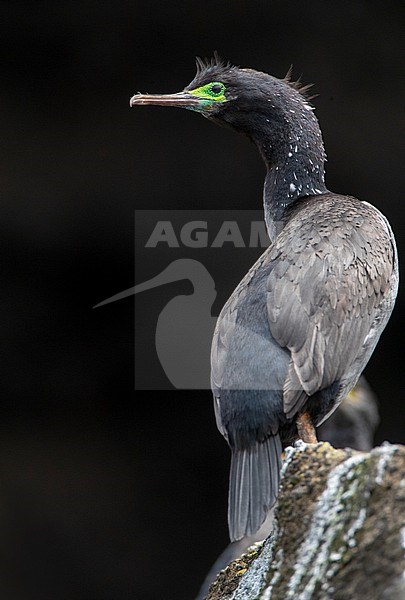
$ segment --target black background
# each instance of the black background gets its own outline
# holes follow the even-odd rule
[[[134,340],[133,297],[93,312],[92,305],[133,285],[134,209],[260,209],[264,168],[253,145],[187,111],[157,109],[129,110],[128,99],[135,91],[168,92],[181,90],[194,76],[194,55],[211,55],[215,48],[231,62],[284,76],[291,63],[305,82],[315,82],[316,106],[328,153],[327,182],[331,190],[355,195],[378,206],[391,219],[401,254],[404,244],[403,165],[400,154],[403,91],[400,87],[403,15],[400,2],[249,1],[150,2],[2,2],[0,19],[3,63],[1,183],[2,322],[0,472],[1,597],[7,599],[191,599],[211,562],[227,543],[226,514],[228,450],[215,427],[209,392],[133,392]],[[376,440],[403,441],[403,367],[401,322],[402,298],[365,373],[381,401],[381,421]],[[157,299],[149,295],[143,309],[148,324],[148,302],[161,307],[187,284],[178,283],[161,288]],[[236,275],[228,271],[222,285],[232,290]]]

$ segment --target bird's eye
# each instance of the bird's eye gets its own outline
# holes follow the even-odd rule
[[[220,82],[213,81],[205,85],[188,91],[189,94],[196,96],[200,99],[203,104],[200,105],[205,109],[210,109],[216,103],[220,103],[228,101],[225,95],[225,85]]]
[[[214,95],[222,95],[225,89],[224,85],[220,83],[213,83],[210,87],[210,92]]]

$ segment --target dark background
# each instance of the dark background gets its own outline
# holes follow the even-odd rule
[[[228,449],[215,427],[209,392],[133,392],[134,340],[133,297],[92,312],[92,305],[134,284],[134,209],[260,209],[264,168],[253,145],[187,111],[157,109],[129,110],[128,99],[134,91],[177,92],[194,77],[194,55],[211,55],[214,48],[234,63],[267,71],[282,78],[292,62],[295,75],[315,84],[317,115],[322,125],[328,157],[327,182],[331,190],[356,195],[378,206],[392,222],[401,253],[404,246],[403,164],[400,152],[403,90],[400,86],[403,14],[400,2],[249,1],[150,2],[2,2],[0,15],[3,74],[1,90],[3,155],[1,162],[2,329],[0,449],[0,596],[5,599],[100,600],[192,598],[213,559],[227,543],[226,512]],[[404,441],[403,414],[402,296],[366,373],[381,402],[381,423],[376,440]],[[184,284],[172,284],[147,298],[154,308],[165,305]],[[222,289],[231,291],[236,275],[228,272]]]

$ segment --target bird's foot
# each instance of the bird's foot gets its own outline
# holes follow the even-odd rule
[[[305,443],[314,444],[318,443],[315,428],[312,422],[311,416],[307,413],[303,413],[297,418],[296,422],[299,438],[305,442]]]

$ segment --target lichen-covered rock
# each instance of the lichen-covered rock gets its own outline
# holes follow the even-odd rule
[[[386,444],[367,453],[361,453],[350,450],[336,450],[326,443],[308,445],[302,444],[286,450],[282,479],[272,535],[263,543],[257,545],[221,572],[211,587],[207,600],[360,600],[398,600],[405,596],[404,561],[405,517],[405,447]]]

